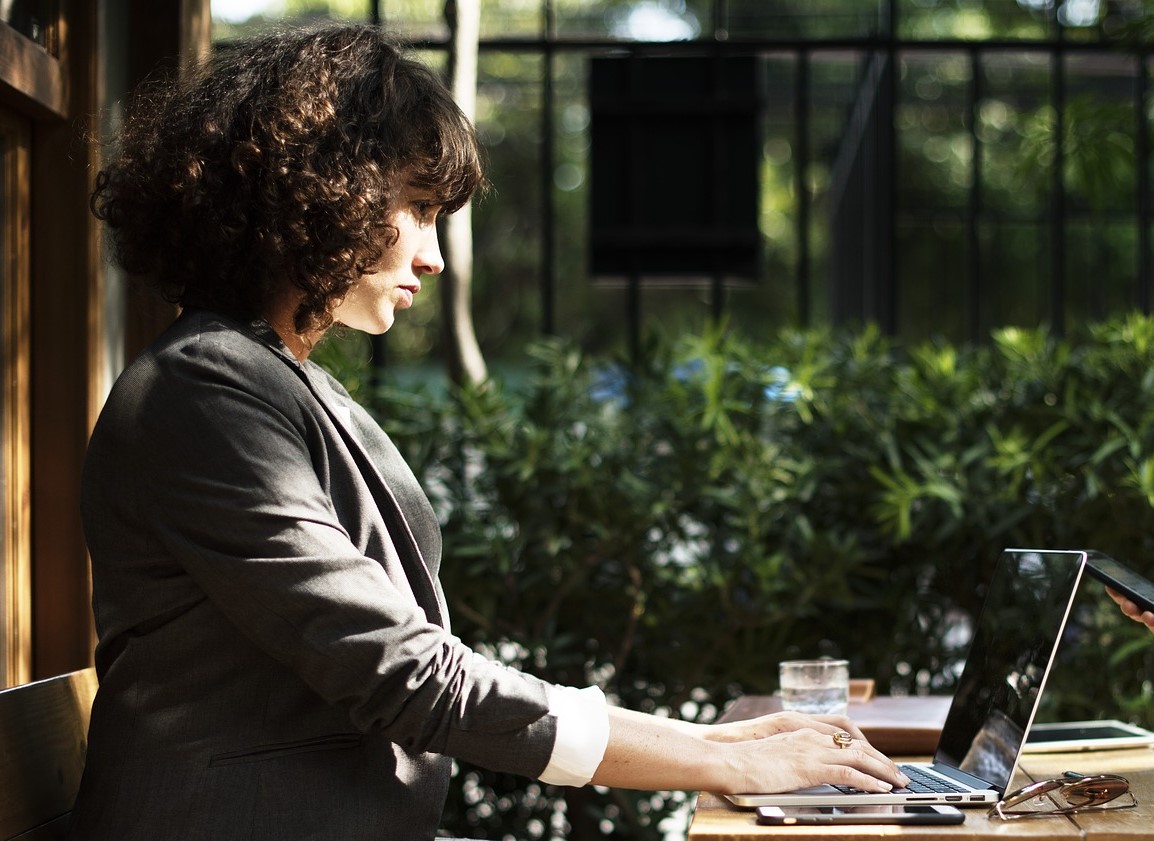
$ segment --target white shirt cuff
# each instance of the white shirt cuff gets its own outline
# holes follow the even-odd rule
[[[578,689],[574,687],[549,686],[549,713],[557,719],[556,740],[549,763],[538,779],[551,785],[583,786],[590,781],[604,757],[609,737],[609,719],[607,702],[601,688],[594,686]]]

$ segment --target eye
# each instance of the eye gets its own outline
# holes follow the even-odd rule
[[[440,209],[441,204],[431,199],[417,199],[412,202],[412,206],[416,217],[422,224],[431,224],[435,221]]]

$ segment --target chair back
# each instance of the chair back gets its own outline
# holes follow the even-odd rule
[[[79,786],[85,759],[90,711],[97,685],[95,669],[90,668],[0,691],[0,839],[7,841],[46,841],[63,838]]]

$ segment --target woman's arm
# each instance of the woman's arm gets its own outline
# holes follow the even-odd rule
[[[730,793],[783,791],[825,783],[848,785],[867,791],[886,791],[909,782],[891,761],[872,747],[846,718],[830,716],[812,717],[788,713],[771,715],[745,722],[712,726],[698,725],[611,707],[609,711],[610,734],[605,755],[591,782],[612,787],[661,790],[676,789]],[[839,748],[831,737],[843,729],[856,738],[849,748]]]

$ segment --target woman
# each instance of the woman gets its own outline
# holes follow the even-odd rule
[[[827,781],[883,791],[907,781],[846,718],[785,714],[711,728],[610,708],[598,689],[557,687],[483,659],[452,636],[439,583],[440,537],[431,506],[389,438],[308,355],[333,324],[381,334],[442,267],[435,219],[462,206],[483,182],[473,130],[430,71],[403,57],[373,28],[346,26],[276,35],[230,47],[177,84],[141,93],[93,196],[93,209],[109,228],[114,254],[127,270],[151,278],[183,314],[117,381],[93,433],[83,478],[82,511],[92,559],[100,689],[93,708],[87,765],[72,823],[75,839],[407,839],[434,837],[454,758],[559,784],[770,792]],[[833,737],[845,729],[856,739],[846,750]]]

